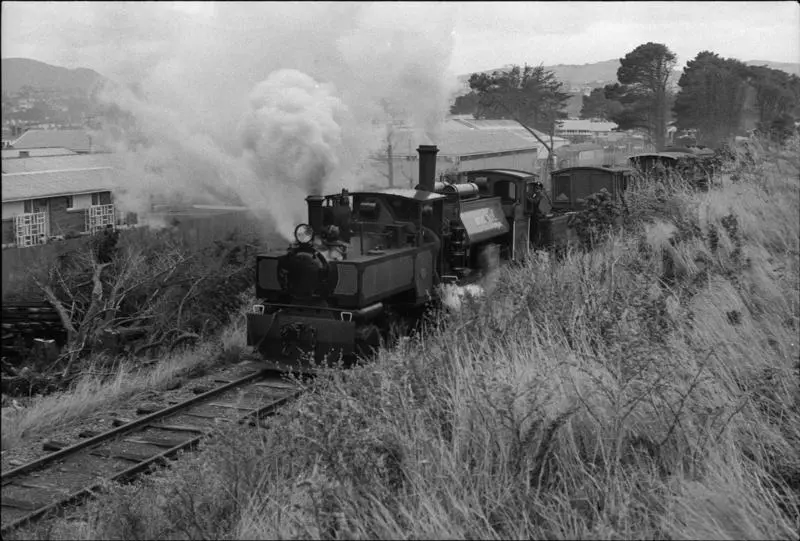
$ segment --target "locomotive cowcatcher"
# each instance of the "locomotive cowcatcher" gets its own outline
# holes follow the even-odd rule
[[[568,241],[567,215],[551,213],[551,205],[536,175],[520,171],[495,169],[468,172],[449,182],[436,182],[436,145],[422,145],[418,148],[420,180],[415,189],[390,189],[307,196],[308,223],[296,226],[294,243],[286,250],[257,255],[256,295],[260,302],[247,315],[247,341],[271,364],[294,370],[308,368],[311,359],[321,364],[350,359],[378,346],[394,321],[417,318],[431,302],[436,303],[440,285],[447,284],[457,287],[478,281],[481,276],[481,252],[489,245],[498,245],[500,260],[518,260],[526,256],[530,246],[560,245]]]

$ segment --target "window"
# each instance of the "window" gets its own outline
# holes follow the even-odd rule
[[[24,213],[34,213],[45,212],[47,209],[47,199],[36,199],[34,200],[28,200],[24,201]]]
[[[66,199],[66,210],[70,210],[74,209],[74,200],[73,196],[68,196],[64,199]]]
[[[100,205],[100,193],[92,193],[91,195],[92,201],[91,205],[92,204],[93,206]]]
[[[516,189],[516,185],[511,181],[497,181],[494,186],[494,195],[501,197],[503,202],[515,202],[517,198]]]
[[[563,203],[567,203],[571,201],[571,175],[558,175],[553,186],[554,198],[555,202]]]

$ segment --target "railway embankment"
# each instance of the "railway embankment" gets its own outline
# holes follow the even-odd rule
[[[590,251],[573,252],[559,259],[537,252],[523,265],[502,268],[492,293],[432,322],[425,331],[381,352],[369,364],[346,371],[331,371],[304,385],[308,392],[280,411],[262,431],[230,426],[201,452],[133,485],[111,486],[107,496],[62,519],[19,533],[20,538],[81,539],[122,538],[599,538],[742,538],[797,539],[800,516],[800,229],[800,141],[779,149],[755,145],[726,164],[719,183],[703,194],[675,187],[643,186],[628,194],[629,214],[622,230],[604,232]]]

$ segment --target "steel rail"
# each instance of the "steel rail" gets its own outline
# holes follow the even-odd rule
[[[27,524],[50,514],[56,515],[66,507],[77,504],[84,500],[89,499],[103,492],[104,485],[109,482],[120,482],[133,477],[153,466],[166,463],[169,458],[181,451],[195,448],[209,433],[204,433],[153,456],[110,477],[83,488],[58,501],[36,510],[0,528],[0,535],[4,536],[13,531]],[[243,416],[240,423],[249,418],[255,419],[274,414],[284,405],[300,395],[303,391],[296,391],[290,395],[279,399],[271,403]]]
[[[38,469],[81,450],[117,437],[164,417],[171,415],[214,396],[221,394],[254,380],[263,377],[268,371],[260,370],[244,377],[196,396],[190,399],[158,411],[105,432],[98,435],[45,456],[2,474],[0,478],[0,482],[4,485],[19,476]]]
[[[4,536],[25,525],[48,515],[56,515],[67,507],[78,504],[99,494],[109,482],[122,482],[135,476],[156,465],[166,464],[168,459],[185,450],[193,449],[205,438],[213,433],[213,429],[204,430],[190,439],[152,456],[126,469],[78,490],[52,503],[37,509],[1,527],[0,535]],[[261,378],[272,371],[267,369],[257,371],[244,377],[170,407],[106,432],[83,442],[63,449],[11,471],[2,477],[4,486],[20,475],[34,471],[64,457],[127,433],[137,428],[144,427],[160,418],[172,415],[212,397]],[[296,390],[289,394],[249,412],[238,419],[239,423],[254,424],[258,419],[275,414],[279,409],[302,394],[304,390]]]

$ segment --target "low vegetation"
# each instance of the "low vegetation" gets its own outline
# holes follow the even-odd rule
[[[60,355],[36,355],[20,346],[16,359],[3,357],[4,392],[20,395],[64,390],[89,368],[101,363],[107,372],[109,361],[113,368],[122,359],[132,366],[167,356],[189,344],[197,344],[209,337],[215,336],[228,324],[230,315],[238,309],[241,293],[249,291],[255,277],[254,254],[264,246],[256,236],[235,230],[202,246],[185,238],[179,230],[168,229],[101,233],[85,246],[59,255],[51,263],[38,265],[20,279],[17,290],[26,292],[30,301],[31,290],[54,307],[66,332],[66,342]],[[11,293],[4,301],[15,301]]]
[[[200,376],[214,367],[228,365],[239,361],[245,348],[244,323],[240,318],[236,318],[213,339],[207,338],[195,346],[189,346],[179,349],[151,364],[145,364],[136,359],[112,358],[105,355],[95,355],[85,365],[79,378],[75,379],[67,389],[50,394],[26,399],[8,399],[9,406],[3,408],[0,435],[3,451],[27,444],[32,440],[48,437],[52,433],[95,413],[108,410],[143,392],[163,391],[190,378]],[[252,301],[247,301],[247,306],[252,305]]]
[[[560,260],[538,252],[522,265],[504,267],[492,294],[436,321],[422,334],[383,351],[369,364],[344,372],[333,371],[311,383],[307,393],[280,413],[263,432],[228,427],[200,453],[130,486],[109,487],[110,495],[85,507],[78,521],[58,521],[27,535],[59,539],[338,538],[797,539],[800,532],[800,409],[798,333],[800,329],[800,145],[796,138],[781,148],[752,147],[747,162],[736,153],[708,194],[677,187],[642,186],[630,192],[625,228],[599,231],[592,251],[570,253]]]

